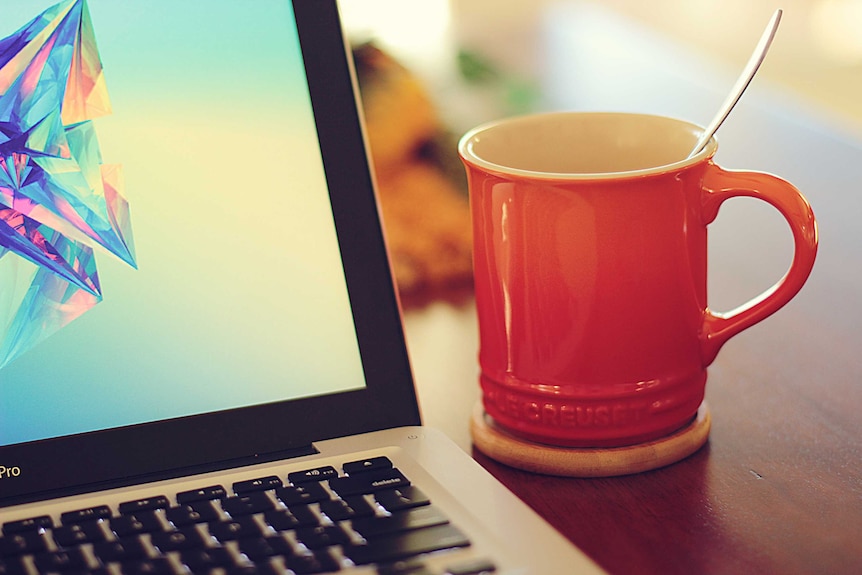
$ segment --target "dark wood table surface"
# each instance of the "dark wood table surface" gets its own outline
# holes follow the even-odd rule
[[[405,326],[426,423],[443,429],[496,477],[610,573],[862,573],[862,140],[834,121],[772,90],[754,86],[720,132],[719,163],[725,167],[775,172],[797,185],[810,200],[819,223],[820,249],[814,271],[800,294],[780,312],[729,341],[709,370],[707,398],[713,416],[709,443],[689,458],[664,468],[630,476],[600,479],[576,479],[536,475],[504,466],[472,448],[468,430],[469,414],[478,397],[477,332],[474,303],[468,298],[455,304],[442,300],[405,312]],[[720,310],[729,309],[773,284],[788,266],[791,252],[789,230],[776,212],[752,200],[731,200],[710,229],[710,306]],[[643,86],[619,90],[627,72],[617,66],[615,76],[582,69],[578,80],[590,86],[586,94],[574,91],[551,105],[567,107],[565,98],[574,97],[571,107],[652,111],[706,122],[734,77],[716,75],[713,84],[687,81],[677,67],[670,81],[667,71],[680,63],[660,63],[650,74],[642,71],[650,48],[657,63],[664,55],[659,47],[635,46]],[[588,50],[590,46],[568,45],[567,50]]]

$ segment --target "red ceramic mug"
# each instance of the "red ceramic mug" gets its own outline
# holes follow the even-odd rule
[[[788,182],[766,173],[726,171],[712,161],[718,144],[713,139],[701,153],[686,159],[703,128],[670,118],[622,113],[555,113],[509,119],[476,128],[462,138],[458,150],[467,169],[473,222],[475,291],[480,333],[480,376],[484,410],[501,427],[528,440],[559,446],[598,447],[633,445],[668,435],[691,422],[704,398],[706,370],[726,340],[777,311],[800,290],[812,269],[818,245],[814,213],[800,192]],[[785,217],[792,231],[796,251],[787,274],[766,292],[727,314],[711,312],[707,300],[707,225],[714,220],[723,201],[736,196],[748,196],[767,201]]]

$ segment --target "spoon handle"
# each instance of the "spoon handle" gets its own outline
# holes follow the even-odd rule
[[[774,12],[755,49],[745,67],[710,125],[706,128],[689,156],[689,158],[701,152],[723,122],[727,117],[748,86],[765,58],[777,30],[783,10],[779,9]]]

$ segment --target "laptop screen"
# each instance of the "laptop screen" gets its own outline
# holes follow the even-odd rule
[[[0,260],[4,319],[0,377],[0,443],[14,443],[356,388],[364,381],[301,53],[290,4],[281,0],[256,0],[253,11],[243,2],[151,0],[139,3],[26,0],[4,8],[0,32],[5,37],[33,36],[30,44],[54,42],[51,48],[14,44],[27,61],[6,63],[13,70],[3,98],[18,105],[8,129],[25,132],[38,114],[29,110],[49,99],[59,103],[69,84],[62,75],[43,73],[55,60],[68,75],[74,48],[101,62],[100,109],[90,108],[92,145],[101,151],[102,166],[119,165],[131,223],[76,242],[92,249],[101,290],[96,296],[66,280],[60,304],[72,309],[58,319],[53,299],[25,296],[58,274],[12,247]],[[40,183],[10,187],[12,196],[45,197],[50,208],[66,196],[98,195],[105,187],[58,183],[58,170],[89,170],[98,160],[95,153],[77,160],[45,162],[30,155],[34,170],[47,172]],[[112,215],[104,193],[80,212]],[[43,71],[30,98],[22,78],[40,66]],[[116,235],[134,250],[127,255],[106,239]],[[40,28],[28,35],[19,29],[38,15]],[[87,30],[87,7],[92,34],[67,32],[65,28]],[[54,215],[72,228],[74,216]],[[59,121],[56,130],[71,131]]]
[[[207,433],[189,426],[222,425],[219,413],[244,430],[281,417],[285,436],[262,447],[276,449],[352,430],[305,421],[306,437],[282,419],[296,403],[305,414],[313,404],[322,414],[339,406],[312,399],[339,396],[377,394],[375,355],[386,354],[386,347],[362,339],[399,337],[392,315],[394,301],[382,246],[346,60],[333,3],[295,1],[297,12],[305,11],[305,45],[290,1],[155,0],[133,3],[99,0],[22,0],[3,7],[0,23],[0,447],[39,445],[42,440],[68,437],[84,448],[94,432],[126,429],[124,447],[155,437],[152,422],[173,421],[179,437],[175,464],[187,464],[181,450],[194,447]],[[223,457],[235,457],[258,445],[237,442]],[[382,427],[366,418],[362,427]]]

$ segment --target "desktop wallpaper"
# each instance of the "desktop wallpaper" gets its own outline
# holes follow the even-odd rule
[[[122,3],[111,0],[23,0],[0,7],[0,365],[0,445],[362,387],[364,382],[290,1],[162,0]]]

